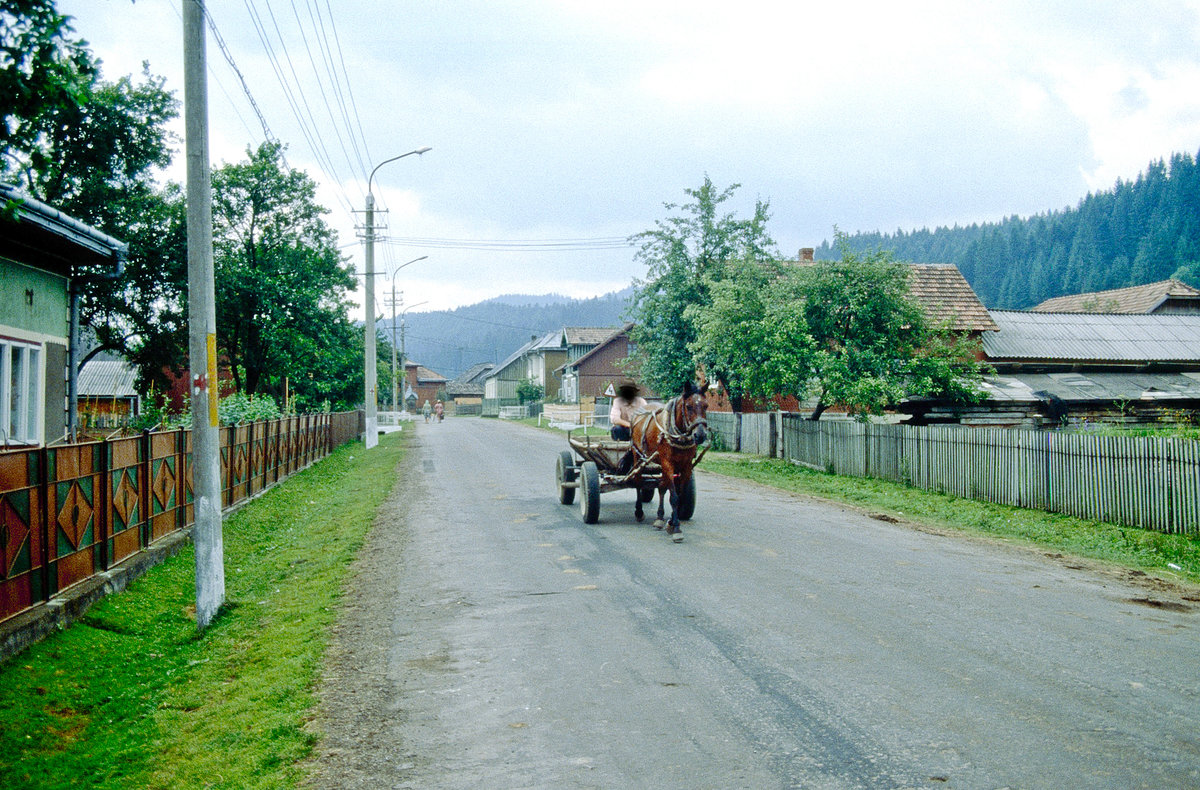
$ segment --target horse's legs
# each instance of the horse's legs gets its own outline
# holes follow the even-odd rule
[[[666,522],[664,520],[664,489],[660,486],[658,489],[659,500],[657,512],[657,517],[654,525],[656,529],[662,529],[666,526]]]

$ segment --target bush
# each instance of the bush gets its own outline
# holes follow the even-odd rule
[[[238,425],[247,423],[277,419],[281,416],[281,412],[274,398],[268,395],[248,395],[241,393],[235,393],[221,398],[218,408],[219,422],[223,425]]]

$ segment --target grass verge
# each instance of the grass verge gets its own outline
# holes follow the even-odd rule
[[[728,454],[710,454],[701,464],[705,470],[762,483],[780,489],[854,505],[876,512],[936,527],[1024,543],[1049,551],[1097,560],[1147,572],[1177,581],[1200,583],[1200,538],[1167,534],[1028,509],[993,504],[925,491],[898,483],[868,478],[845,477],[806,469],[784,461]]]
[[[316,738],[304,727],[312,715],[322,658],[351,560],[361,547],[377,508],[394,484],[406,434],[394,432],[368,454],[360,442],[346,445],[318,464],[269,491],[224,520],[226,603],[203,636],[197,634],[194,618],[194,554],[190,548],[147,573],[124,592],[97,603],[80,622],[0,665],[0,787],[67,788],[272,788],[296,786],[302,774],[298,763],[309,754]]]

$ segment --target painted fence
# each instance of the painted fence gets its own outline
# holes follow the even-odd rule
[[[126,560],[162,537],[193,524],[191,431],[182,429],[95,442],[0,452],[0,622]],[[222,504],[227,507],[244,500],[328,454],[332,449],[360,435],[358,411],[287,418],[221,429]]]
[[[1200,442],[1158,437],[1116,437],[1071,433],[948,426],[917,427],[836,422],[813,422],[798,414],[781,414],[781,456],[807,466],[844,475],[868,476],[910,484],[918,488],[1002,504],[1033,508],[1171,533],[1200,535]]]

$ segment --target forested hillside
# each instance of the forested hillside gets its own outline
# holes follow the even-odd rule
[[[406,318],[405,348],[407,357],[451,379],[476,363],[502,361],[532,337],[567,326],[603,327],[620,325],[630,292],[626,290],[590,299],[576,300],[554,295],[542,296],[504,296],[450,311],[408,314]],[[381,321],[380,330],[390,338],[390,323]]]
[[[881,248],[893,250],[903,262],[955,262],[988,308],[1026,308],[1051,297],[1142,284],[1175,277],[1200,288],[1200,158],[1176,153],[1167,161],[1155,161],[1134,181],[1120,181],[1110,190],[1088,195],[1075,207],[1026,218],[1012,217],[996,223],[887,234],[859,233],[846,238],[854,252],[864,252]],[[815,253],[820,260],[840,257],[835,247],[826,241]]]

